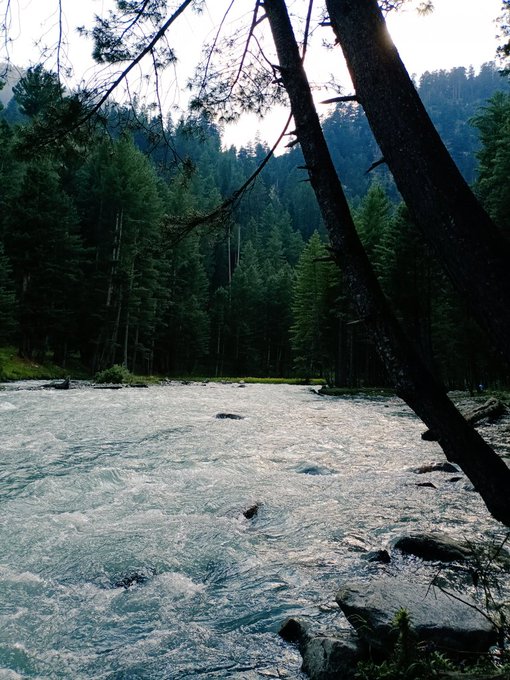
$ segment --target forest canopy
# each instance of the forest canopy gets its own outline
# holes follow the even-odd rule
[[[337,272],[328,260],[324,227],[311,190],[298,168],[303,162],[299,147],[271,160],[251,190],[220,225],[206,225],[176,244],[168,217],[205,214],[238,189],[269,151],[262,143],[239,149],[222,149],[219,129],[204,117],[165,122],[144,107],[110,106],[86,135],[79,129],[56,144],[27,153],[40,130],[74,106],[74,93],[63,92],[57,76],[38,65],[21,78],[1,115],[2,173],[1,251],[2,343],[14,343],[24,356],[39,360],[50,355],[63,364],[69,356],[79,356],[91,372],[122,362],[134,372],[184,373],[319,377],[349,385],[387,384],[386,376]],[[337,168],[354,211],[357,226],[384,287],[402,320],[450,386],[473,386],[504,380],[506,375],[444,275],[434,263],[401,202],[390,175],[384,166],[365,173],[379,153],[363,113],[354,103],[338,104],[322,123]],[[476,72],[463,68],[423,74],[418,87],[422,98],[466,179],[473,184],[503,230],[509,230],[504,177],[509,114],[508,85],[491,63]]]

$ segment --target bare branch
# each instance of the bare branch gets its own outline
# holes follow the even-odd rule
[[[180,241],[197,228],[206,224],[215,222],[227,215],[255,181],[274,154],[275,151],[286,134],[292,118],[292,113],[288,118],[282,131],[274,144],[256,169],[244,183],[228,198],[213,210],[205,215],[199,215],[186,219],[177,219],[169,220],[169,225],[182,226],[181,230],[174,234],[172,239],[172,243],[176,243]]]
[[[229,5],[222,18],[215,36],[214,40],[210,49],[204,70],[204,73],[200,90],[201,91],[205,88],[208,78],[211,61],[219,40],[224,23],[236,0],[231,0]]]
[[[358,102],[358,99],[356,95],[350,95],[346,96],[341,96],[335,97],[321,101],[320,104],[325,104],[345,102]]]
[[[235,77],[231,84],[230,91],[230,95],[234,88],[239,81],[241,74],[243,70],[246,59],[249,49],[250,42],[253,36],[255,29],[257,25],[257,16],[261,5],[260,0],[256,0],[252,21],[248,34],[246,41],[244,50],[240,60],[238,69]]]
[[[368,174],[377,167],[385,163],[386,163],[386,161],[384,157],[383,157],[371,164],[371,166],[366,170],[365,174]]]
[[[61,53],[63,37],[63,15],[62,0],[58,0],[58,31],[57,54],[57,74],[60,80],[61,74]]]
[[[168,29],[194,0],[185,0],[181,4],[156,33],[152,39],[144,49],[135,57],[106,90],[100,98],[94,105],[94,111],[97,111],[119,85],[127,76],[142,60],[146,55],[150,54],[158,42],[165,34]]]
[[[301,56],[303,62],[306,55],[308,44],[310,29],[311,18],[313,7],[313,0],[309,0],[308,9],[306,19],[304,35],[303,40],[302,54]]]

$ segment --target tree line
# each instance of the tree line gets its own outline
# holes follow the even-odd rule
[[[309,184],[302,181],[303,154],[297,147],[271,160],[255,184],[228,215],[177,240],[173,224],[179,219],[210,212],[244,182],[269,151],[260,142],[239,150],[222,148],[219,129],[205,117],[172,123],[140,107],[109,106],[93,124],[60,138],[56,128],[50,144],[40,143],[54,120],[73,115],[74,96],[64,91],[55,75],[38,66],[29,70],[14,89],[14,96],[1,115],[0,342],[15,344],[23,357],[42,361],[49,357],[63,365],[77,356],[92,373],[118,363],[137,373],[322,377],[339,385],[384,385],[389,381],[365,326],[330,255],[324,225]],[[506,373],[443,272],[432,258],[384,166],[365,172],[380,154],[359,106],[340,103],[324,120],[323,127],[353,211],[356,226],[385,293],[428,365],[451,387],[475,387],[507,380]],[[419,91],[456,161],[501,229],[508,233],[510,218],[508,178],[510,167],[510,102],[507,85],[492,65],[485,65],[478,74],[462,68],[422,75]]]

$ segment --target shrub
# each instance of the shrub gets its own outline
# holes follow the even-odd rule
[[[101,384],[110,383],[112,384],[129,383],[132,377],[131,374],[126,367],[116,364],[109,368],[97,373],[94,379],[96,383]]]

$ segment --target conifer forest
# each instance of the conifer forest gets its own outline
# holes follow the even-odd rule
[[[73,115],[75,100],[53,73],[38,65],[24,72],[0,114],[0,345],[16,347],[21,356],[39,362],[49,359],[62,366],[78,360],[91,374],[119,363],[134,373],[173,376],[242,376],[320,378],[339,386],[387,386],[386,371],[330,253],[327,234],[312,189],[303,172],[304,161],[299,145],[271,158],[257,178],[227,210],[218,210],[251,176],[270,151],[261,141],[238,149],[223,147],[219,128],[205,114],[166,120],[143,106],[112,104],[64,137],[50,123]],[[478,386],[508,384],[507,371],[423,240],[384,163],[368,171],[381,155],[362,110],[355,102],[340,102],[323,118],[324,133],[351,209],[359,235],[393,311],[425,361],[448,387],[475,390]],[[421,99],[464,178],[505,236],[510,233],[510,88],[493,63],[478,70],[464,68],[424,73],[416,83]]]

